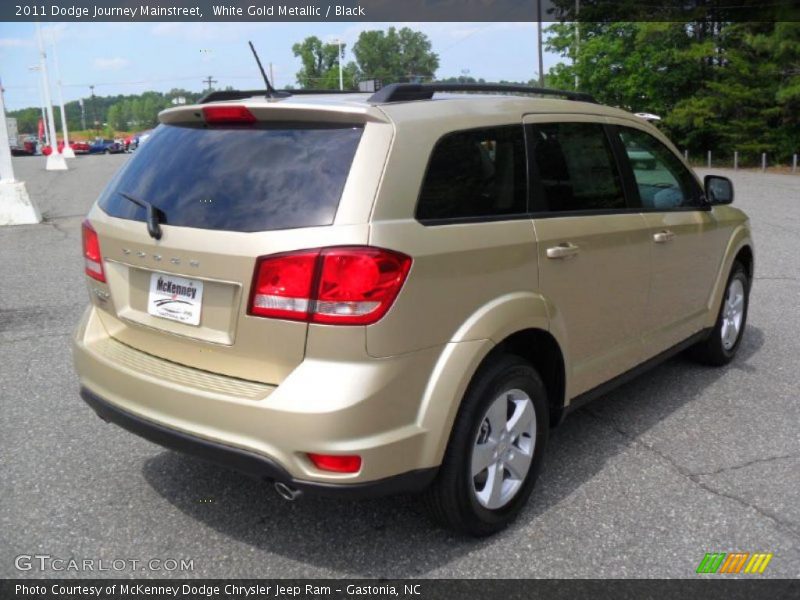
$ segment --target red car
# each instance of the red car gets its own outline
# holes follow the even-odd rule
[[[90,146],[87,142],[79,141],[70,142],[70,146],[73,150],[75,154],[88,154]],[[42,150],[42,154],[48,156],[51,154],[52,150],[50,146],[45,146]],[[58,141],[58,151],[60,154],[63,150],[64,145],[63,141]]]
[[[88,154],[90,149],[90,143],[83,141],[75,141],[70,143],[70,146],[76,154]]]

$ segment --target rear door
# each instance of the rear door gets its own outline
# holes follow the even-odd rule
[[[644,342],[648,355],[654,355],[682,341],[703,327],[706,319],[707,304],[722,258],[724,240],[718,238],[718,225],[709,206],[704,203],[702,191],[695,178],[677,155],[654,136],[641,129],[619,125],[615,127],[627,158],[647,226],[652,259],[652,272],[647,311],[643,329]]]
[[[635,207],[628,205],[623,182],[605,126],[590,117],[565,117],[565,121],[553,122],[553,117],[530,116],[525,119],[533,184],[532,189],[533,220],[538,246],[540,289],[556,308],[551,320],[565,333],[570,398],[588,390],[634,366],[641,360],[642,350],[640,337],[649,283],[649,241],[643,217]]]
[[[266,383],[279,383],[304,357],[307,328],[306,323],[249,316],[248,301],[257,257],[304,248],[341,244],[364,244],[367,240],[367,225],[331,228],[365,130],[364,124],[260,123],[243,125],[195,123],[161,125],[108,185],[89,217],[98,234],[108,287],[93,294],[104,324],[112,337],[144,352],[196,368]],[[161,210],[162,237],[156,240],[147,233],[146,210],[130,198],[149,203]],[[357,188],[367,190],[369,182],[359,181]]]

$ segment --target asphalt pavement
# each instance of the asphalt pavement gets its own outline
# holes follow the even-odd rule
[[[418,498],[406,496],[357,502],[306,497],[292,504],[281,500],[269,486],[189,457],[170,452],[99,420],[80,399],[70,354],[70,335],[87,302],[80,247],[80,223],[92,202],[127,156],[83,156],[70,161],[69,172],[46,172],[41,158],[14,158],[14,166],[46,219],[41,225],[0,228],[0,552],[0,577],[144,576],[149,577],[691,577],[706,552],[770,552],[775,555],[762,577],[800,577],[800,228],[800,176],[724,171],[736,184],[736,205],[750,213],[756,242],[756,272],[747,331],[735,363],[723,369],[706,368],[679,356],[575,413],[552,435],[543,472],[527,508],[513,527],[482,542],[456,536],[432,526]],[[123,570],[95,571],[16,569],[17,556],[31,555],[127,562]],[[151,559],[193,560],[192,570],[184,571],[144,566]]]

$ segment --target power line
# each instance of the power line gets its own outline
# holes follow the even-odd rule
[[[213,79],[211,75],[210,75],[205,79],[202,81],[207,84],[209,92],[213,89],[212,84],[217,83],[218,83],[218,81]]]

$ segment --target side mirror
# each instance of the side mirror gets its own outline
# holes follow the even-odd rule
[[[705,193],[708,203],[715,205],[721,205],[732,204],[734,197],[734,190],[732,181],[725,177],[713,175],[705,175],[704,182]]]

